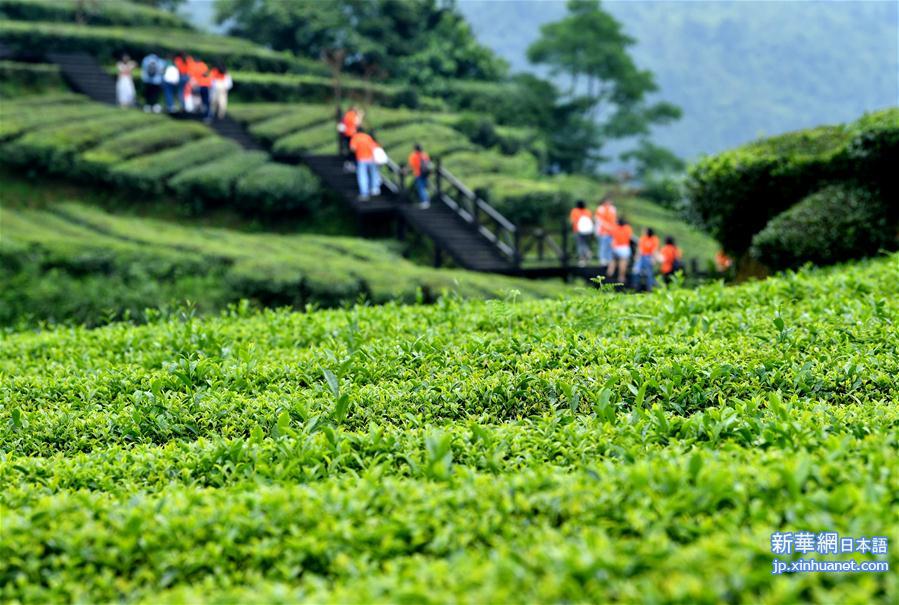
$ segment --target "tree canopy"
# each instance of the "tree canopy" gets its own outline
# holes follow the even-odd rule
[[[363,73],[375,66],[383,76],[415,83],[423,83],[435,78],[498,79],[505,75],[507,67],[494,53],[476,41],[469,26],[449,0],[292,0],[216,0],[216,18],[219,23],[227,23],[232,34],[248,38],[278,50],[289,50],[298,55],[316,57],[339,54],[345,69],[351,72]]]
[[[559,21],[542,25],[540,38],[527,49],[530,62],[548,66],[554,75],[567,74],[568,88],[564,96],[565,103],[582,108],[598,126],[594,131],[596,136],[592,143],[593,153],[584,152],[585,156],[599,157],[598,152],[605,140],[648,135],[652,125],[667,123],[680,117],[680,109],[667,102],[650,103],[646,97],[658,89],[652,73],[637,66],[628,52],[636,41],[624,32],[620,23],[603,9],[598,0],[569,0],[567,6],[568,14]]]

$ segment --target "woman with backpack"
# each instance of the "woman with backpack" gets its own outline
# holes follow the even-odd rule
[[[570,211],[570,221],[575,235],[576,249],[578,257],[578,266],[582,267],[586,266],[591,257],[591,241],[593,237],[594,229],[592,214],[586,207],[584,200],[578,200],[575,207]]]
[[[415,144],[413,150],[408,159],[408,166],[414,176],[414,184],[419,200],[421,209],[426,209],[430,207],[429,195],[427,188],[427,181],[431,171],[431,161],[429,155],[424,152],[420,144]]]

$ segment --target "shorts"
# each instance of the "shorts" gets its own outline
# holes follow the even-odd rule
[[[614,246],[612,249],[613,257],[618,260],[628,260],[631,256],[631,248],[627,245],[622,246]]]

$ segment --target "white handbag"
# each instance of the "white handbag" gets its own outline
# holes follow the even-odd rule
[[[375,164],[380,166],[388,164],[388,157],[385,151],[382,147],[378,146],[373,151],[373,159]]]
[[[163,78],[166,83],[174,85],[179,83],[180,77],[180,73],[177,67],[173,65],[168,65],[165,70]]]
[[[589,235],[593,233],[593,222],[588,216],[584,215],[585,216],[581,216],[577,222],[576,227],[578,234],[583,235]]]

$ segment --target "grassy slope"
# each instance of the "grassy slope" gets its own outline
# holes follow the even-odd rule
[[[6,258],[3,272],[12,285],[0,297],[6,304],[0,322],[10,324],[21,318],[85,321],[92,324],[122,317],[126,312],[139,317],[144,308],[193,300],[203,311],[212,311],[245,297],[264,305],[341,305],[363,297],[378,303],[392,300],[413,301],[422,296],[429,301],[446,289],[465,297],[502,297],[507,290],[517,289],[525,296],[552,296],[568,290],[559,282],[537,282],[417,266],[399,256],[395,248],[382,242],[340,236],[257,233],[110,212],[94,206],[119,207],[115,200],[92,195],[82,204],[78,188],[41,186],[6,175],[0,182],[5,190],[0,255]]]
[[[771,531],[827,530],[899,540],[899,387],[899,255],[874,262],[729,288],[716,285],[636,297],[586,295],[556,302],[460,302],[451,298],[431,307],[392,306],[299,314],[276,312],[201,320],[188,317],[138,327],[126,325],[7,336],[0,351],[0,509],[5,525],[0,541],[0,593],[5,600],[231,602],[511,601],[738,602],[897,602],[899,588],[894,574],[812,574],[772,577]]]

